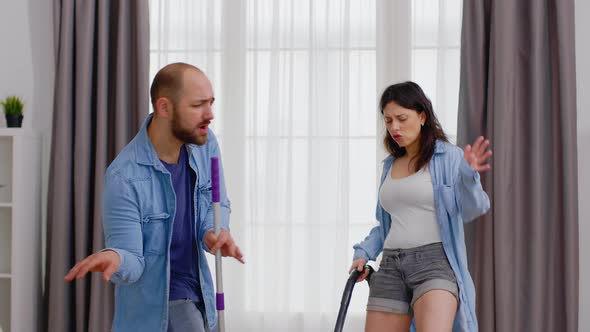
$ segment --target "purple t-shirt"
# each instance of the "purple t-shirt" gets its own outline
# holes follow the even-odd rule
[[[183,145],[180,150],[180,156],[177,164],[169,164],[163,161],[162,162],[167,169],[171,174],[171,179],[176,198],[176,211],[172,231],[172,239],[170,249],[170,287],[169,300],[186,299],[190,299],[196,302],[200,302],[201,297],[200,295],[198,273],[198,251],[195,239],[194,210],[193,197],[196,175],[189,165],[188,155],[186,147]]]

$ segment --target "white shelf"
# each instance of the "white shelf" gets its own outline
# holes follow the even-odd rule
[[[38,135],[33,130],[18,128],[0,128],[0,184],[5,185],[0,190],[0,324],[4,332],[38,331],[39,310],[41,299],[41,239],[40,235],[41,215],[40,188],[41,184],[40,163],[41,156],[40,149],[41,143]]]
[[[21,128],[0,128],[0,137],[6,137],[23,136],[36,137],[34,132],[30,130]]]

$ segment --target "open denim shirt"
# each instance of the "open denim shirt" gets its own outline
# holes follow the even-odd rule
[[[457,279],[460,301],[458,310],[454,323],[453,331],[461,331],[472,332],[478,330],[475,308],[475,289],[473,281],[469,273],[466,252],[463,222],[468,222],[487,212],[490,207],[489,198],[481,186],[479,174],[471,168],[463,158],[463,151],[457,146],[441,141],[436,141],[434,154],[429,164],[432,179],[436,216],[440,229],[441,238],[444,250]],[[378,202],[375,215],[380,224],[373,228],[363,242],[355,245],[354,259],[363,258],[374,261],[383,249],[385,239],[391,227],[391,217]],[[383,173],[381,177],[381,185],[389,174],[395,157],[391,155],[384,160]]]
[[[170,248],[173,222],[175,217],[176,197],[171,180],[171,175],[160,161],[156,152],[147,135],[147,127],[151,120],[150,115],[135,138],[122,150],[106,171],[102,205],[104,233],[107,250],[112,250],[118,253],[121,259],[120,266],[110,281],[116,284],[115,293],[116,304],[112,331],[167,331],[170,270]],[[198,246],[199,282],[206,312],[206,321],[211,330],[216,326],[215,298],[212,279],[205,253],[206,247],[203,241],[204,234],[214,229],[210,168],[210,157],[220,157],[217,141],[212,131],[208,130],[208,142],[202,146],[186,145],[190,156],[189,164],[197,176],[193,198],[195,227],[194,231]],[[220,163],[220,188],[222,229],[229,229],[230,204],[226,192],[222,167]]]

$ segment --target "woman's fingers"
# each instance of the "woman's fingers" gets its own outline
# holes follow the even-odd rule
[[[472,149],[471,145],[467,144],[464,149],[464,156],[467,157],[470,153],[471,154]],[[468,158],[466,158],[464,158],[466,159]]]
[[[349,274],[350,273],[356,269],[356,270],[360,272],[363,271],[364,267],[367,262],[365,259],[361,258],[354,260],[349,270]]]
[[[489,140],[485,140],[479,147],[477,151],[477,155],[480,156],[480,155],[484,154],[490,143]]]
[[[480,163],[482,163],[488,160],[492,155],[492,150],[488,150],[484,155],[480,157]]]
[[[478,172],[483,172],[491,169],[491,165],[487,164],[485,165],[484,165],[480,167],[479,168]]]
[[[484,138],[483,136],[479,136],[474,142],[472,147],[473,151],[477,153],[478,152],[480,151],[481,145],[484,140]]]
[[[361,281],[365,280],[369,273],[369,269],[367,268],[363,271],[365,272],[358,277],[360,278],[357,278],[357,282],[361,282]]]

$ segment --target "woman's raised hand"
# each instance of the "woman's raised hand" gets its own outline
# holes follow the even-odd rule
[[[487,150],[489,146],[490,142],[482,136],[479,136],[473,143],[473,145],[467,144],[464,149],[464,158],[467,162],[475,171],[479,172],[483,172],[489,170],[492,166],[486,161],[491,157],[492,153],[491,149]]]

